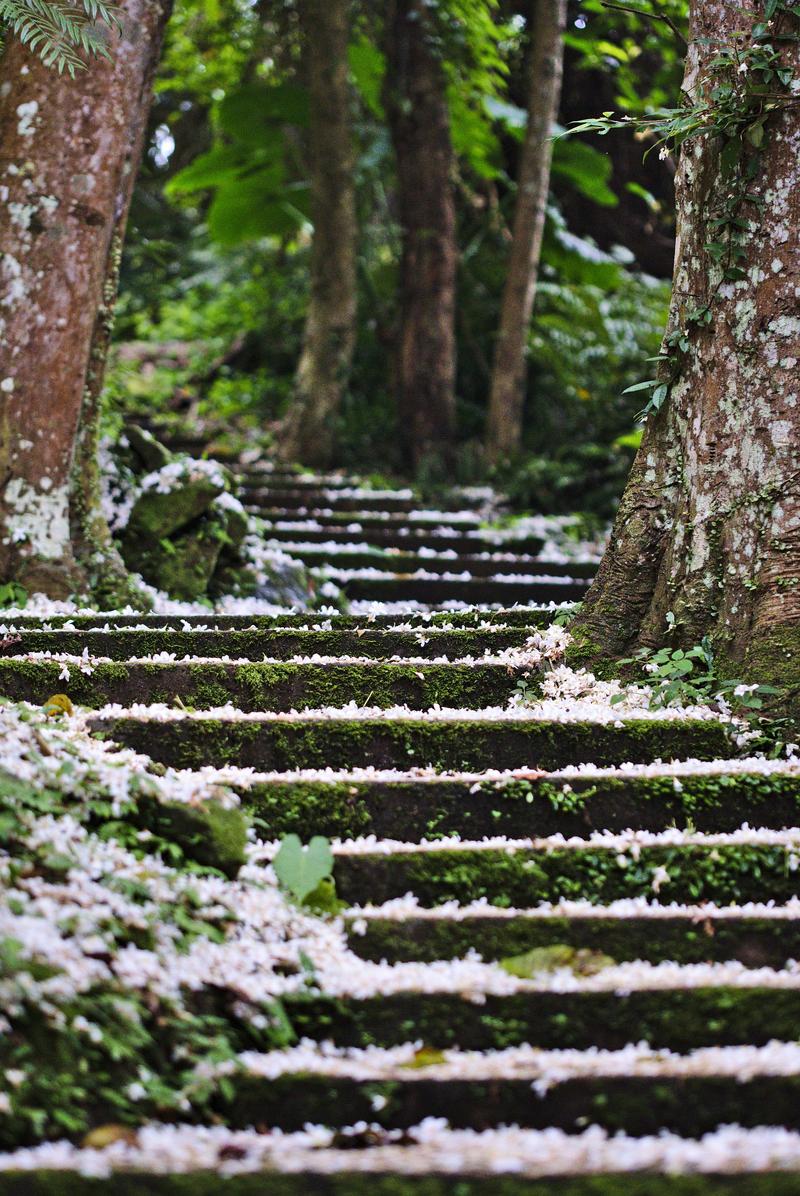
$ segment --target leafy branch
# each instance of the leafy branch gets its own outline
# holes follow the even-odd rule
[[[49,67],[74,78],[77,71],[87,68],[86,59],[92,57],[110,57],[107,42],[108,31],[121,29],[117,6],[101,0],[0,0],[0,36],[4,30],[11,32]]]

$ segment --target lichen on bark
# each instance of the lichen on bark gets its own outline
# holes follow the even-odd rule
[[[625,655],[638,645],[652,646],[664,640],[667,612],[674,612],[678,639],[691,644],[708,634],[727,668],[761,681],[800,681],[798,659],[777,678],[774,652],[760,652],[759,644],[774,640],[779,628],[791,634],[800,626],[800,410],[796,366],[800,356],[800,323],[796,316],[800,251],[800,125],[796,97],[766,119],[763,145],[746,151],[755,171],[748,190],[759,200],[744,205],[747,233],[740,279],[725,281],[723,265],[707,253],[711,222],[725,180],[720,165],[721,138],[707,132],[683,144],[677,177],[678,233],[674,287],[667,335],[685,324],[686,312],[713,301],[713,321],[692,331],[690,346],[664,407],[648,419],[640,449],[618,513],[608,551],[573,629],[584,657]],[[732,43],[743,26],[739,7],[718,1],[692,4],[691,37],[684,88],[691,97],[705,84],[710,62],[721,43]],[[799,43],[786,39],[782,53],[797,75]]]
[[[0,61],[0,126],[4,131],[4,156],[0,174],[0,576],[56,598],[92,593],[115,604],[135,597],[113,548],[100,508],[95,454],[101,389],[116,288],[116,267],[149,108],[152,77],[172,0],[127,0],[118,7],[122,31],[111,47],[111,58],[99,60],[73,81],[50,70],[21,44],[11,40]]]

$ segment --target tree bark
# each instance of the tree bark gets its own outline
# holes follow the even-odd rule
[[[100,513],[94,449],[96,444],[98,406],[116,286],[116,268],[150,103],[151,85],[172,0],[126,0],[119,6],[123,32],[111,47],[111,60],[98,60],[73,81],[49,70],[18,42],[10,41],[0,63],[0,181],[0,576],[56,598],[88,590],[91,573],[116,568],[109,533]]]
[[[511,456],[519,450],[522,437],[526,366],[526,343],[533,308],[545,221],[552,155],[552,128],[558,114],[563,71],[563,34],[566,23],[566,0],[531,0],[528,6],[528,26],[532,40],[529,62],[528,89],[528,124],[520,161],[514,224],[493,365],[487,426],[487,458],[493,462]]]
[[[749,151],[757,172],[747,187],[762,203],[746,205],[745,278],[727,282],[703,246],[715,238],[712,223],[727,195],[719,138],[709,135],[684,143],[677,176],[678,230],[675,277],[668,333],[686,325],[686,312],[709,303],[713,322],[704,330],[690,332],[690,345],[664,407],[649,419],[603,562],[574,628],[579,655],[616,657],[637,646],[663,643],[668,611],[676,615],[678,639],[687,645],[709,634],[725,663],[741,668],[735,675],[770,681],[800,680],[800,407],[798,391],[800,252],[800,123],[796,101],[769,116],[761,152]],[[708,64],[722,40],[730,43],[744,23],[739,7],[724,0],[694,0],[684,89],[692,97],[707,91]],[[784,57],[797,73],[800,56],[797,42],[788,42]]]
[[[354,155],[349,110],[348,56],[349,0],[301,0],[299,8],[306,49],[310,104],[310,152],[312,215],[314,234],[311,256],[311,294],[305,329],[304,344],[295,379],[294,394],[279,445],[281,457],[317,466],[328,466],[334,454],[336,423],[348,382],[356,338],[357,292],[356,263],[357,228]]]
[[[398,209],[403,241],[400,274],[400,323],[396,383],[400,430],[408,463],[418,471],[421,466],[447,462],[452,454],[455,425],[455,388],[456,366],[455,315],[457,251],[452,149],[444,70],[432,44],[429,9],[423,0],[389,0],[386,16],[387,71],[385,89],[385,105],[396,158]]]

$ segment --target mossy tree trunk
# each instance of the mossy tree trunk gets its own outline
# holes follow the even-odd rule
[[[525,388],[527,338],[533,309],[544,227],[552,156],[552,129],[558,113],[563,71],[563,34],[566,22],[566,0],[531,0],[527,7],[527,22],[531,40],[528,71],[528,123],[520,160],[514,223],[493,365],[487,425],[486,447],[488,460],[494,461],[514,455],[521,445]]]
[[[679,641],[690,644],[709,634],[729,668],[738,667],[738,675],[767,680],[799,680],[800,614],[800,321],[797,304],[800,264],[800,122],[797,103],[775,110],[766,122],[763,146],[744,150],[755,171],[747,190],[760,200],[741,209],[748,222],[740,279],[723,281],[724,262],[717,264],[703,246],[717,238],[712,223],[729,195],[718,136],[706,135],[684,143],[677,177],[678,233],[674,286],[668,332],[685,326],[687,312],[710,303],[711,324],[689,331],[689,346],[663,408],[649,420],[614,526],[611,543],[574,629],[579,649],[587,656],[618,656],[637,646],[664,642],[667,612],[674,612]],[[750,18],[727,0],[695,0],[691,15],[691,39],[684,88],[693,98],[707,91],[709,62],[722,40],[730,43]],[[798,42],[784,42],[785,57],[798,71]]]
[[[122,34],[112,40],[110,60],[99,59],[73,81],[50,70],[20,44],[11,40],[0,62],[0,125],[3,141],[0,169],[0,399],[0,578],[16,580],[29,589],[58,597],[90,590],[93,581],[102,580],[111,591],[126,596],[125,578],[100,511],[95,456],[98,410],[116,286],[116,269],[151,99],[151,85],[172,0],[124,0],[119,6]]]
[[[434,44],[430,13],[424,0],[390,0],[386,9],[387,70],[385,92],[387,116],[396,157],[398,214],[402,232],[400,295],[400,324],[396,382],[400,430],[409,464],[416,469],[450,459],[455,429],[455,387],[456,365],[455,319],[456,277],[458,259],[453,178],[454,164],[444,70]]]
[[[349,0],[300,0],[299,11],[304,36],[310,104],[309,142],[314,236],[311,255],[311,291],[302,352],[296,375],[292,405],[286,419],[279,448],[283,459],[318,466],[329,465],[334,454],[336,423],[348,382],[356,338],[357,294],[356,261],[357,231],[354,154],[351,127],[348,70]]]

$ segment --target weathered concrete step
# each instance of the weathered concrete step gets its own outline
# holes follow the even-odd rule
[[[91,656],[104,656],[119,661],[166,652],[179,656],[226,657],[259,661],[266,657],[284,660],[296,656],[365,656],[388,661],[393,656],[433,658],[443,656],[453,659],[468,656],[479,656],[525,645],[529,633],[523,628],[480,632],[467,629],[451,631],[404,631],[380,630],[370,627],[356,630],[313,631],[289,628],[270,630],[182,631],[173,629],[102,631],[98,630],[54,631],[25,630],[19,634],[19,640],[3,650],[3,657],[46,651],[80,655],[87,649]]]
[[[515,1079],[502,1078],[492,1072],[465,1079],[434,1079],[410,1069],[401,1080],[394,1069],[386,1073],[378,1068],[364,1080],[308,1073],[270,1078],[239,1076],[229,1115],[234,1126],[260,1124],[296,1131],[308,1123],[332,1126],[376,1122],[388,1128],[409,1127],[428,1117],[445,1118],[452,1127],[486,1128],[508,1124],[541,1129],[556,1127],[574,1131],[589,1124],[634,1135],[655,1134],[665,1131],[697,1137],[715,1130],[719,1125],[800,1127],[800,1079],[797,1075],[744,1078],[707,1074],[689,1077],[613,1075],[555,1081],[541,1094],[533,1088],[539,1074],[535,1068]],[[386,1103],[375,1113],[375,1094],[385,1097]]]
[[[515,602],[538,604],[582,601],[590,585],[589,580],[560,579],[551,581],[539,580],[534,576],[523,581],[500,577],[459,580],[444,578],[423,578],[390,574],[380,577],[348,578],[337,575],[336,571],[326,570],[321,576],[328,577],[341,587],[349,598],[385,602],[411,600],[423,603],[440,604],[450,601],[459,601],[471,604],[486,603],[509,605]]]
[[[349,947],[361,957],[376,962],[418,961],[425,962],[463,957],[476,950],[484,960],[499,960],[522,955],[538,948],[566,947],[602,953],[617,962],[643,960],[654,964],[673,961],[682,965],[737,960],[752,968],[783,968],[789,960],[800,959],[800,909],[796,917],[716,916],[716,909],[703,914],[695,905],[687,915],[593,916],[571,912],[562,916],[529,912],[504,916],[473,914],[456,918],[452,916],[389,917],[350,915]],[[641,1041],[642,1034],[628,1040]]]
[[[691,823],[700,831],[732,831],[744,824],[780,829],[800,823],[800,775],[718,774],[645,777],[562,777],[551,775],[511,778],[499,781],[473,774],[463,780],[416,779],[385,781],[346,776],[338,780],[316,778],[281,779],[280,774],[239,789],[245,804],[259,816],[262,835],[270,840],[291,832],[305,836],[310,825],[319,834],[342,839],[369,834],[406,841],[456,833],[471,840],[502,833],[509,836],[583,835],[594,830],[622,831],[629,828],[656,832]]]
[[[330,712],[322,717],[257,717],[217,719],[194,715],[149,718],[138,716],[97,718],[93,728],[162,762],[188,768],[209,764],[229,764],[272,770],[304,768],[366,766],[407,768],[415,764],[445,769],[482,768],[490,761],[494,767],[527,767],[551,770],[573,763],[592,762],[600,766],[686,757],[709,760],[730,755],[730,745],[722,724],[704,720],[629,720],[618,725],[581,722],[550,723],[542,720],[471,720],[363,718],[334,717]]]
[[[405,512],[393,512],[365,511],[361,508],[351,511],[337,511],[330,509],[315,509],[313,514],[305,517],[320,525],[348,530],[352,530],[355,526],[388,530],[406,529],[411,531],[440,532],[442,528],[450,528],[458,532],[469,529],[479,530],[481,522],[480,516],[470,512],[451,512],[427,511],[413,516]],[[298,510],[267,506],[250,501],[246,504],[249,510],[271,523],[298,522]]]
[[[407,575],[421,570],[430,573],[468,573],[475,577],[491,577],[511,573],[592,579],[596,573],[597,565],[578,562],[572,563],[552,562],[528,555],[515,555],[511,553],[493,553],[491,558],[469,555],[451,557],[407,554],[328,550],[311,548],[300,541],[286,546],[291,555],[302,559],[309,566],[329,566],[334,569],[380,569],[393,573]]]
[[[539,851],[494,849],[472,850],[420,850],[402,853],[341,855],[336,860],[337,893],[349,904],[377,904],[412,893],[423,906],[436,906],[452,900],[463,904],[484,899],[491,904],[524,908],[547,902],[581,899],[603,906],[615,900],[638,897],[687,903],[741,904],[750,901],[785,903],[800,894],[800,873],[794,870],[792,848],[741,844],[731,846],[676,846],[642,847],[638,852],[620,853],[616,848],[594,847]]]
[[[105,612],[47,617],[16,615],[12,618],[0,611],[0,625],[4,628],[3,635],[21,630],[76,629],[81,631],[123,628],[134,629],[209,630],[223,632],[252,629],[263,631],[286,629],[372,630],[386,628],[408,627],[425,631],[430,628],[455,629],[479,629],[491,627],[545,628],[552,624],[556,612],[551,608],[532,605],[526,605],[507,609],[409,613],[402,616],[391,614],[346,615],[312,612],[254,616],[248,615],[221,615],[210,611],[206,614],[185,616],[144,614],[120,615],[114,612]]]
[[[359,527],[358,532],[340,528],[314,527],[298,521],[285,521],[285,526],[269,526],[268,539],[280,542],[335,543],[346,545],[357,540],[372,546],[414,552],[423,547],[469,555],[484,552],[518,552],[536,556],[542,549],[544,542],[540,537],[499,538],[496,533],[476,531],[460,533],[444,534],[442,529],[410,532],[401,527],[393,530]]]
[[[389,664],[383,662],[306,664],[253,662],[231,663],[212,661],[176,662],[68,662],[0,658],[0,694],[13,700],[43,704],[56,692],[66,692],[74,703],[96,709],[110,703],[123,705],[173,703],[178,699],[188,708],[207,711],[230,704],[242,711],[284,711],[341,707],[352,701],[358,705],[388,708],[399,704],[424,711],[434,705],[466,709],[505,705],[512,696],[519,673],[505,665]]]
[[[408,492],[376,492],[360,491],[354,494],[342,489],[283,489],[273,485],[268,487],[245,486],[243,500],[248,505],[261,508],[277,508],[300,512],[312,519],[316,510],[342,512],[408,513],[420,510],[421,500]],[[463,511],[464,501],[454,499],[451,503],[442,502],[442,522],[446,522],[450,511]]]
[[[504,995],[482,994],[480,1000],[458,994],[415,991],[356,999],[285,999],[286,1009],[298,1037],[335,1042],[339,1047],[398,1046],[409,1041],[420,1041],[434,1049],[492,1050],[527,1044],[545,1049],[621,1050],[630,1042],[647,1042],[655,1050],[687,1051],[708,1045],[764,1045],[773,1040],[794,1041],[800,1013],[800,989],[712,986],[687,988],[674,987],[628,991],[556,991],[544,989]]]
[[[78,1171],[48,1170],[0,1172],[0,1196],[219,1196],[220,1190],[227,1196],[307,1196],[311,1193],[327,1196],[598,1196],[611,1192],[616,1196],[799,1196],[800,1175],[786,1170],[781,1159],[781,1170],[725,1174],[668,1174],[654,1171],[644,1151],[642,1166],[637,1171],[608,1169],[583,1175],[552,1173],[552,1169],[535,1162],[515,1164],[513,1176],[498,1171],[498,1147],[494,1133],[481,1162],[479,1150],[473,1152],[479,1160],[460,1169],[450,1160],[460,1157],[460,1143],[449,1153],[445,1142],[437,1155],[447,1160],[441,1164],[431,1159],[428,1166],[410,1165],[396,1174],[399,1156],[392,1146],[386,1156],[376,1157],[375,1134],[361,1132],[369,1165],[355,1165],[358,1155],[343,1137],[343,1149],[332,1155],[320,1147],[309,1151],[305,1165],[293,1174],[266,1169],[224,1174],[208,1169],[175,1174],[151,1173],[146,1170],[118,1171],[106,1178],[85,1175]],[[552,1134],[530,1153],[531,1160],[541,1156],[546,1144],[552,1148]],[[242,1151],[230,1134],[229,1153]],[[276,1148],[285,1152],[285,1139]],[[415,1146],[403,1148],[414,1153]]]

